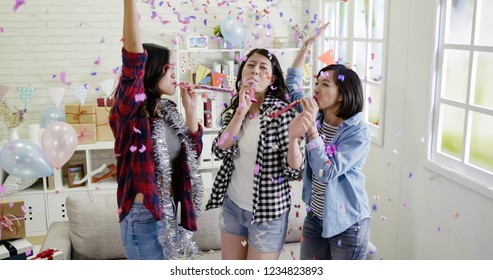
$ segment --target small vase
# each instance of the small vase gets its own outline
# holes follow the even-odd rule
[[[10,141],[11,141],[19,139],[18,128],[19,127],[12,127],[14,128],[10,128],[9,142]]]
[[[220,37],[219,39],[219,43],[218,48],[221,49],[228,49],[228,43],[224,38]]]

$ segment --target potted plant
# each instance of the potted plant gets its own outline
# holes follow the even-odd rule
[[[220,49],[226,49],[227,47],[227,43],[224,38],[221,32],[221,28],[219,24],[213,28],[213,33],[218,39],[219,44],[218,45]]]

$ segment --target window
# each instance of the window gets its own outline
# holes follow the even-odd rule
[[[491,33],[493,26],[493,0],[441,0],[439,8],[439,25],[435,90],[430,155],[431,161],[484,186],[490,187],[493,180],[493,151],[491,143],[493,143],[493,84],[490,79],[493,75],[493,37]]]
[[[330,21],[321,46],[323,53],[331,49],[336,63],[343,64],[353,69],[360,77],[363,85],[366,103],[364,109],[365,116],[371,130],[373,142],[383,145],[383,113],[385,101],[385,77],[387,36],[388,0],[354,0],[350,1],[330,0],[322,1],[323,22]]]

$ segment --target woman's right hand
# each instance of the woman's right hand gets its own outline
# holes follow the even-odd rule
[[[248,113],[252,104],[252,98],[255,98],[255,94],[254,87],[253,87],[249,85],[242,85],[239,92],[239,100],[238,98],[239,103],[236,112],[242,114],[242,116],[246,116]]]

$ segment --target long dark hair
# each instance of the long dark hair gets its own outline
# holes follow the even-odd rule
[[[317,79],[323,72],[334,71],[334,76],[333,78],[334,82],[338,87],[339,92],[342,97],[341,104],[335,116],[342,118],[346,120],[350,118],[363,110],[364,102],[363,90],[360,78],[352,69],[347,68],[343,65],[339,64],[331,64],[323,68],[318,72]]]
[[[235,84],[236,94],[231,98],[230,105],[225,109],[221,115],[222,117],[228,110],[233,109],[235,112],[238,107],[239,103],[239,91],[241,87],[242,77],[242,72],[245,65],[247,61],[251,56],[255,54],[259,54],[269,59],[272,65],[272,75],[274,78],[273,84],[267,90],[266,95],[271,95],[278,99],[283,101],[288,102],[286,98],[286,93],[288,90],[285,84],[282,69],[278,60],[276,56],[265,49],[258,49],[258,48],[250,51],[240,65],[238,70],[237,79]]]
[[[170,51],[168,48],[154,44],[144,42],[143,47],[147,52],[148,56],[145,66],[145,71],[143,79],[145,92],[147,97],[142,108],[147,115],[151,117],[156,117],[156,106],[161,96],[158,86],[159,81],[171,67],[167,67],[170,63]],[[114,97],[118,93],[120,86],[120,82],[113,93]]]

